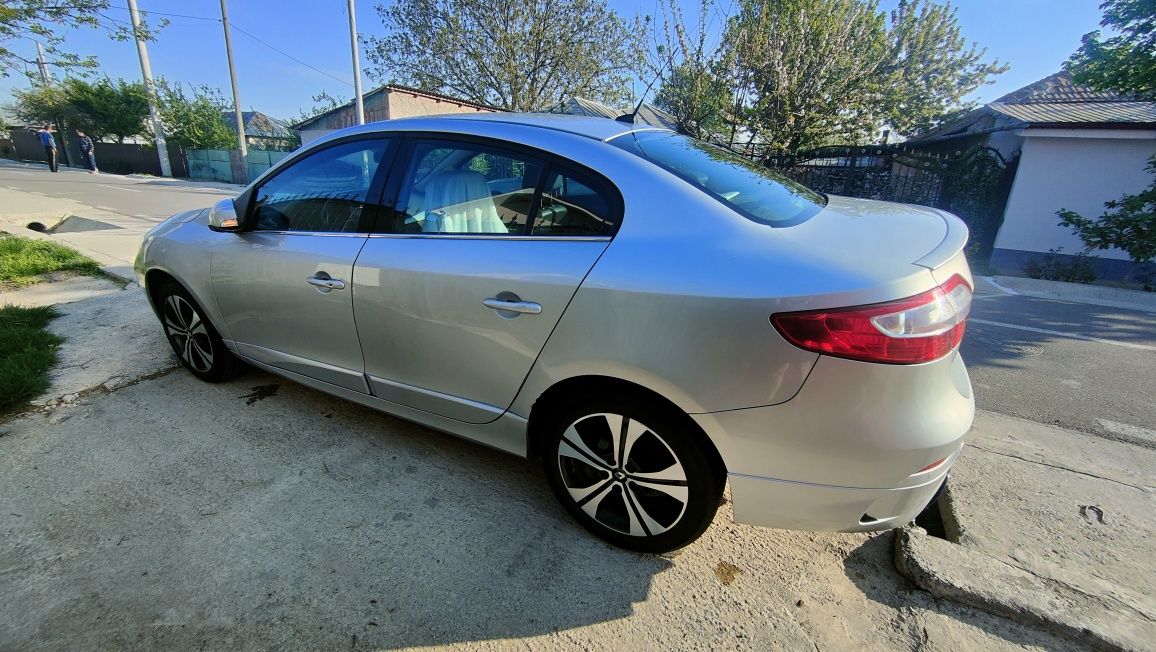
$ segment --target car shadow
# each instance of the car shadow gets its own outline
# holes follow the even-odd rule
[[[533,637],[625,618],[648,596],[653,579],[673,564],[668,558],[619,550],[587,534],[558,506],[536,464],[369,410],[263,373],[252,372],[230,383],[209,386],[181,371],[92,400],[85,413],[39,433],[36,482],[13,497],[10,511],[34,517],[10,520],[11,553],[0,553],[0,569],[20,568],[0,597],[16,608],[6,616],[14,625],[0,645],[93,648],[147,647],[264,648],[410,647]]]

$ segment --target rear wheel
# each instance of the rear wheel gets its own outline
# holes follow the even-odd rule
[[[606,397],[582,402],[562,411],[552,425],[543,459],[546,475],[558,499],[577,521],[593,533],[618,546],[643,552],[662,553],[682,547],[696,540],[711,523],[718,507],[724,481],[714,473],[702,444],[682,415],[670,414],[668,409],[648,402]]]
[[[204,316],[203,311],[186,291],[180,285],[170,282],[162,286],[158,293],[158,309],[162,325],[169,343],[184,366],[197,377],[208,382],[221,382],[233,378],[244,369],[244,364],[225,347],[218,333]]]

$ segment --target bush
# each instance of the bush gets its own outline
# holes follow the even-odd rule
[[[1034,258],[1026,263],[1023,268],[1024,273],[1030,278],[1087,284],[1097,279],[1092,260],[1094,256],[1089,255],[1086,251],[1077,254],[1069,260],[1062,255],[1062,248],[1052,249],[1040,260]]]

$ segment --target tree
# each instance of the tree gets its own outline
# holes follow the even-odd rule
[[[14,102],[6,107],[12,115],[27,125],[40,125],[57,122],[70,113],[64,91],[61,87],[37,85],[27,89],[13,89]]]
[[[1101,26],[1112,30],[1119,35],[1104,40],[1099,30],[1083,35],[1081,48],[1070,57],[1066,65],[1075,82],[1102,90],[1113,90],[1148,98],[1156,98],[1156,0],[1107,0],[1099,6],[1103,12]]]
[[[47,63],[59,68],[78,70],[94,69],[97,64],[94,56],[83,57],[61,50],[68,30],[79,27],[102,28],[113,39],[126,40],[132,37],[132,29],[123,23],[117,24],[103,13],[111,8],[109,0],[6,0],[0,4],[0,77],[7,77],[14,71],[24,70],[27,65],[35,65],[36,61],[25,58],[12,49],[12,44],[18,40],[29,39],[41,42],[45,46]],[[142,38],[151,39],[152,33],[145,22],[141,30]],[[161,21],[161,26],[168,23]]]
[[[737,84],[735,113],[744,113],[748,128],[760,135],[769,148],[793,152],[826,144],[871,141],[885,125],[907,135],[935,124],[937,116],[962,108],[961,98],[1006,69],[997,62],[983,64],[984,51],[967,45],[960,32],[953,7],[922,0],[901,0],[889,17],[878,10],[877,0],[741,0],[737,14],[729,20],[723,39],[732,48]]]
[[[707,20],[713,5],[712,0],[701,0],[698,24],[692,30],[684,21],[681,8],[675,0],[666,0],[661,6],[663,16],[661,33],[655,26],[654,35],[652,72],[663,79],[654,97],[655,104],[675,117],[681,131],[697,138],[724,131],[727,126],[727,110],[731,103],[731,90],[724,73],[726,53],[721,48],[708,46]]]
[[[367,39],[368,59],[377,66],[369,71],[371,77],[456,96],[469,101],[515,111],[542,110],[575,94],[618,106],[630,98],[630,80],[640,58],[639,33],[607,6],[605,0],[404,0],[390,5],[378,4],[376,8],[385,29],[385,35]]]
[[[890,13],[890,21],[888,69],[884,85],[884,122],[902,135],[913,135],[927,130],[973,107],[973,103],[964,103],[961,99],[1010,68],[997,62],[984,63],[985,50],[972,43],[968,44],[958,24],[955,7],[922,0],[900,0],[896,9]]]
[[[200,149],[230,149],[236,145],[236,132],[225,122],[224,113],[232,111],[232,104],[226,100],[220,90],[205,85],[185,88],[178,84],[171,84],[162,78],[157,81],[160,110],[168,144],[175,146]]]
[[[138,135],[146,132],[145,119],[150,115],[146,90],[142,82],[126,82],[122,79],[114,82],[107,78],[91,83],[75,77],[64,80],[63,87],[71,125],[82,130],[93,138],[114,137],[117,142],[123,142],[126,137]]]
[[[1156,178],[1146,190],[1134,195],[1125,195],[1119,199],[1106,202],[1107,213],[1097,219],[1085,218],[1074,212],[1066,209],[1058,211],[1060,225],[1072,228],[1074,234],[1078,235],[1089,249],[1105,250],[1115,248],[1125,251],[1133,261],[1140,264],[1145,268],[1156,259]],[[1147,170],[1156,176],[1156,156],[1148,161]],[[1145,274],[1141,279],[1145,285],[1145,289],[1151,290],[1153,279]]]
[[[326,91],[322,90],[319,94],[312,96],[313,105],[309,110],[301,109],[295,121],[297,123],[303,122],[334,109],[348,102],[348,100],[341,100],[330,95]]]

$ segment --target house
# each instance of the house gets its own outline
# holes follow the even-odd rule
[[[615,109],[596,101],[579,97],[571,97],[548,109],[543,112],[548,113],[578,115],[614,119],[629,113],[634,107],[623,110]],[[635,124],[642,124],[671,129],[678,131],[677,121],[675,117],[665,111],[647,103],[642,103],[639,107],[634,119]]]
[[[286,122],[256,111],[242,111],[242,117],[246,140],[246,144],[251,148],[273,150],[294,148],[296,140],[292,131]],[[222,118],[230,128],[235,131],[235,114],[232,110],[223,112]]]
[[[1080,239],[1058,223],[1057,210],[1070,209],[1088,218],[1103,215],[1105,202],[1146,189],[1154,179],[1145,169],[1148,159],[1156,154],[1156,102],[1141,101],[1115,93],[1095,91],[1075,84],[1068,73],[1060,72],[1008,94],[934,130],[908,141],[919,149],[947,153],[979,145],[994,148],[1008,161],[1019,160],[991,260],[991,267],[1001,272],[1020,273],[1027,261],[1040,258],[1050,250],[1062,248],[1062,256],[1071,256],[1085,249]],[[1092,252],[1099,258],[1094,261],[1098,277],[1119,279],[1127,276],[1135,266],[1124,251],[1113,250]]]
[[[372,122],[407,117],[456,113],[496,112],[500,109],[455,98],[435,92],[420,90],[390,83],[362,96],[366,122]],[[353,101],[292,125],[291,128],[300,134],[302,145],[321,136],[357,123]]]

